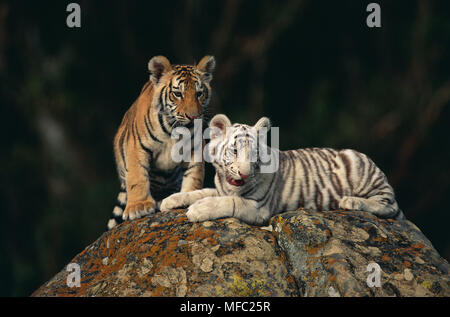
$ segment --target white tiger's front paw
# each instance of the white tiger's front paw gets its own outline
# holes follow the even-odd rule
[[[221,217],[221,216],[217,214],[218,208],[217,203],[217,199],[214,197],[208,197],[197,201],[189,207],[186,214],[188,218],[191,222],[199,222],[214,219]]]
[[[343,196],[339,203],[339,208],[349,210],[362,210],[362,205],[361,198],[357,197]]]
[[[188,206],[185,202],[184,196],[187,195],[184,193],[176,193],[164,199],[161,203],[160,208],[161,212],[166,212],[176,208],[182,208]]]

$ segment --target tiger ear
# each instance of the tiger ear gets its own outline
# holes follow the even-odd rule
[[[222,114],[218,114],[212,118],[209,125],[211,130],[210,138],[212,139],[217,137],[220,136],[224,136],[226,133],[226,129],[232,125],[229,119],[226,115]]]
[[[166,57],[162,56],[156,56],[152,58],[151,58],[148,64],[148,69],[150,73],[150,80],[155,84],[157,84],[162,76],[166,73],[172,70],[171,64],[170,62]]]
[[[262,118],[258,120],[254,127],[255,127],[257,131],[260,131],[261,128],[265,128],[264,132],[268,132],[268,131],[271,127],[271,123],[268,117],[263,117]]]
[[[216,64],[214,56],[213,56],[208,55],[203,57],[196,67],[199,71],[203,72],[203,80],[209,83],[212,79],[212,72],[214,71]]]

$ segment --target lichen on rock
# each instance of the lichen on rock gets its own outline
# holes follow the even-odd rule
[[[450,267],[447,261],[441,258],[430,242],[413,223],[407,220],[400,221],[381,219],[367,212],[316,212],[303,211],[285,213],[272,218],[271,223],[276,229],[274,233],[281,248],[287,255],[290,271],[295,278],[301,296],[450,296]],[[377,263],[381,269],[380,276],[380,287],[368,285],[367,280],[370,273],[367,269],[370,263]]]
[[[379,219],[369,213],[359,212],[316,212],[302,211],[288,212],[274,216],[267,227],[250,226],[234,218],[194,223],[188,222],[183,209],[149,216],[137,220],[127,221],[102,235],[70,262],[80,264],[81,282],[79,287],[68,287],[67,280],[69,273],[65,268],[32,294],[32,296],[333,296],[450,296],[450,265],[438,254],[431,244],[415,225],[410,222]],[[377,263],[381,269],[381,287],[370,287],[367,282],[369,263]]]

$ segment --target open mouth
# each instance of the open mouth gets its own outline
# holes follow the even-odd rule
[[[228,183],[234,186],[240,186],[244,185],[245,181],[242,179],[237,180],[230,177],[226,177],[228,178],[226,179]]]

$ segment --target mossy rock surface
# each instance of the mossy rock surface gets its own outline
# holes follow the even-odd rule
[[[69,287],[67,282],[70,272],[65,267],[50,280],[34,292],[32,296],[366,296],[450,296],[450,267],[446,260],[441,258],[428,240],[415,225],[408,221],[383,220],[364,212],[317,212],[299,211],[283,213],[272,218],[268,227],[251,226],[232,218],[196,223],[189,223],[183,210],[160,213],[137,220],[126,222],[105,233],[69,262],[80,266],[80,287]],[[366,267],[371,263],[377,263],[380,268],[380,287],[368,287],[367,280],[370,273]]]

